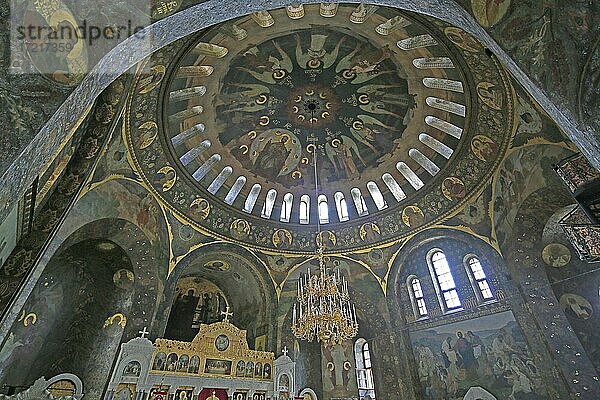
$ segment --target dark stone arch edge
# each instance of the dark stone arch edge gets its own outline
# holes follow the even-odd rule
[[[30,185],[38,170],[50,159],[68,132],[77,127],[78,119],[100,94],[111,83],[140,61],[170,43],[212,25],[259,10],[280,8],[288,4],[288,0],[266,0],[256,4],[239,1],[210,0],[181,11],[157,22],[143,30],[145,40],[132,36],[114,48],[100,61],[77,88],[71,94],[0,178],[0,187],[4,188],[0,196],[0,221],[2,221]],[[368,3],[387,6],[428,15],[455,25],[476,37],[494,53],[512,74],[593,163],[600,170],[600,140],[589,126],[578,126],[576,117],[568,111],[564,100],[558,99],[559,107],[551,101],[544,91],[538,87],[512,59],[471,16],[453,0],[372,0]],[[299,0],[302,4],[320,3],[314,0]],[[346,3],[360,3],[360,0],[347,0]]]
[[[124,105],[123,96],[127,95],[131,80],[126,76],[114,82],[107,90],[114,90],[118,95],[118,103],[111,104],[106,101],[96,104],[95,110],[89,114],[89,124],[84,124],[86,134],[81,139],[81,143],[73,158],[65,170],[63,178],[40,211],[30,232],[21,239],[4,264],[0,269],[0,281],[6,289],[0,295],[0,345],[2,344],[7,333],[33,287],[45,268],[38,271],[33,268],[43,254],[64,218],[73,205],[78,195],[83,188],[89,174],[111,134],[118,125],[121,118],[117,118]],[[25,287],[26,281],[31,288],[25,290],[27,296],[16,296],[20,289]],[[103,119],[107,112],[113,116],[107,120]]]

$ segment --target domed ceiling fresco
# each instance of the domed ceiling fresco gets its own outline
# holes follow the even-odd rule
[[[128,104],[126,136],[134,164],[142,177],[181,220],[213,235],[257,248],[294,253],[313,253],[319,222],[327,252],[354,249],[390,242],[450,217],[479,192],[502,158],[513,130],[513,92],[503,70],[478,42],[461,30],[441,22],[433,24],[394,9],[364,5],[331,5],[323,4],[255,13],[214,27],[155,53],[140,69],[136,92]]]

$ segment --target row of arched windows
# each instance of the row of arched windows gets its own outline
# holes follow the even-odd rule
[[[451,268],[443,251],[439,249],[432,249],[427,256],[427,261],[432,281],[437,294],[438,300],[443,312],[450,312],[462,309],[462,304],[453,275]],[[492,290],[481,262],[477,256],[470,254],[464,258],[464,266],[476,296],[480,303],[494,301],[495,297]],[[429,314],[421,282],[417,276],[412,275],[407,278],[407,286],[416,319],[422,319],[427,318]]]

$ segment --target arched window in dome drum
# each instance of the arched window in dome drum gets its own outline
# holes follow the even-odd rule
[[[325,195],[319,195],[318,198],[318,206],[319,222],[322,223],[329,223],[329,217],[328,204],[327,199]]]
[[[399,202],[405,199],[406,195],[397,182],[393,176],[389,173],[382,174],[382,179],[396,200]]]
[[[416,174],[406,163],[402,162],[398,162],[396,165],[397,170],[398,170],[411,185],[415,190],[418,190],[424,186],[424,184],[420,178]]]
[[[188,151],[182,156],[180,158],[181,163],[185,166],[186,166],[196,158],[203,152],[211,146],[211,144],[210,140],[203,140],[197,147],[193,148]]]
[[[254,184],[249,193],[244,205],[243,211],[248,212],[246,213],[251,213],[253,209],[261,190],[261,185],[259,184]]]
[[[387,203],[384,198],[380,190],[375,182],[371,181],[367,183],[367,188],[377,208],[380,210],[387,208]]]
[[[485,273],[481,264],[480,260],[474,255],[470,255],[465,258],[465,265],[473,287],[476,294],[478,298],[481,302],[494,300],[494,296],[492,292]]]
[[[339,221],[341,222],[348,221],[349,217],[347,205],[344,194],[341,192],[336,192],[334,196],[335,203]]]
[[[310,203],[310,197],[306,194],[301,196],[300,201],[300,207],[299,220],[300,224],[308,224],[310,221],[309,217]]]
[[[443,251],[436,249],[429,254],[429,261],[430,269],[442,307],[445,312],[457,309],[462,305],[457,292],[455,283],[446,257]]]
[[[270,189],[267,193],[263,207],[261,213],[261,217],[264,218],[270,218],[272,213],[277,195],[277,191],[274,189]]]
[[[233,170],[230,166],[228,166],[224,168],[223,169],[220,173],[213,181],[209,186],[208,189],[209,192],[214,195],[221,187],[230,175],[232,174]]]
[[[419,136],[419,140],[424,144],[438,153],[447,159],[451,157],[453,153],[453,149],[444,144],[428,134],[422,132]]]
[[[351,188],[351,193],[355,207],[357,211],[357,214],[360,216],[368,215],[368,210],[366,206],[366,204],[362,195],[359,188]]]
[[[210,158],[203,163],[193,174],[193,178],[198,182],[213,168],[215,164],[221,160],[221,156],[218,154],[213,154]]]
[[[246,182],[246,177],[242,176],[239,176],[236,180],[236,181],[227,194],[224,200],[224,202],[230,205],[233,204],[233,203],[239,194]]]
[[[431,160],[426,156],[418,150],[413,148],[409,150],[409,156],[425,169],[431,176],[435,176],[440,170],[438,166]]]
[[[288,193],[284,195],[280,214],[280,221],[283,222],[289,222],[290,220],[293,202],[293,195],[292,193]]]
[[[416,276],[412,275],[407,278],[407,286],[413,309],[414,314],[416,319],[421,319],[427,317],[428,313],[421,284],[419,279]]]
[[[175,147],[179,146],[197,134],[202,134],[205,130],[205,124],[199,123],[188,129],[178,134],[171,139],[171,144]]]

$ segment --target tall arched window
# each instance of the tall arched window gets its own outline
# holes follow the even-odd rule
[[[251,213],[253,209],[261,190],[261,185],[257,183],[253,185],[246,199],[243,210],[244,211],[248,213]]]
[[[342,222],[347,221],[349,218],[348,210],[346,201],[343,193],[341,192],[336,192],[334,196],[339,221]]]
[[[319,222],[324,224],[325,223],[329,223],[329,219],[328,204],[327,199],[325,195],[319,195],[318,198],[318,208]]]
[[[416,276],[412,275],[407,280],[407,285],[411,302],[413,306],[413,310],[416,319],[426,318],[428,314],[428,311],[425,303],[424,296],[420,281]]]
[[[368,342],[363,338],[358,338],[355,343],[354,348],[356,367],[357,380],[359,392],[359,399],[363,400],[366,398],[375,399],[375,393],[372,369],[371,356]]]
[[[367,183],[367,188],[377,208],[380,210],[387,208],[387,203],[384,198],[383,195],[375,182],[371,181]]]
[[[494,300],[494,296],[492,292],[485,273],[482,266],[480,260],[475,256],[471,255],[466,257],[466,266],[468,274],[471,280],[472,285],[477,296],[480,301],[487,301]]]
[[[382,175],[382,179],[383,181],[389,189],[392,194],[398,202],[399,202],[406,198],[406,195],[397,182],[393,176],[389,173],[386,173]]]
[[[277,191],[274,189],[270,189],[267,193],[263,207],[261,213],[261,217],[264,218],[270,218],[272,213],[277,195]]]
[[[192,175],[195,180],[199,182],[215,165],[215,164],[221,160],[221,155],[219,154],[213,154],[210,158],[203,163]]]
[[[357,212],[357,214],[360,216],[368,215],[368,211],[363,197],[360,191],[361,190],[357,188],[353,188],[351,189],[351,193]]]
[[[280,216],[280,221],[283,222],[289,222],[290,220],[291,213],[293,201],[293,194],[291,193],[286,193],[284,196],[281,209]]]
[[[215,178],[209,186],[208,189],[209,192],[214,195],[222,186],[224,183],[232,173],[233,169],[229,166],[225,166],[227,167],[223,168],[219,175]]]
[[[459,298],[451,271],[445,255],[442,250],[434,250],[430,256],[430,265],[432,273],[441,304],[444,311],[449,311],[461,308],[461,302]]]
[[[310,197],[306,194],[301,196],[300,201],[299,216],[299,220],[300,224],[308,224],[309,222],[309,217]]]
[[[224,201],[231,206],[239,194],[246,182],[246,177],[242,176],[239,176],[236,181],[227,194]]]

